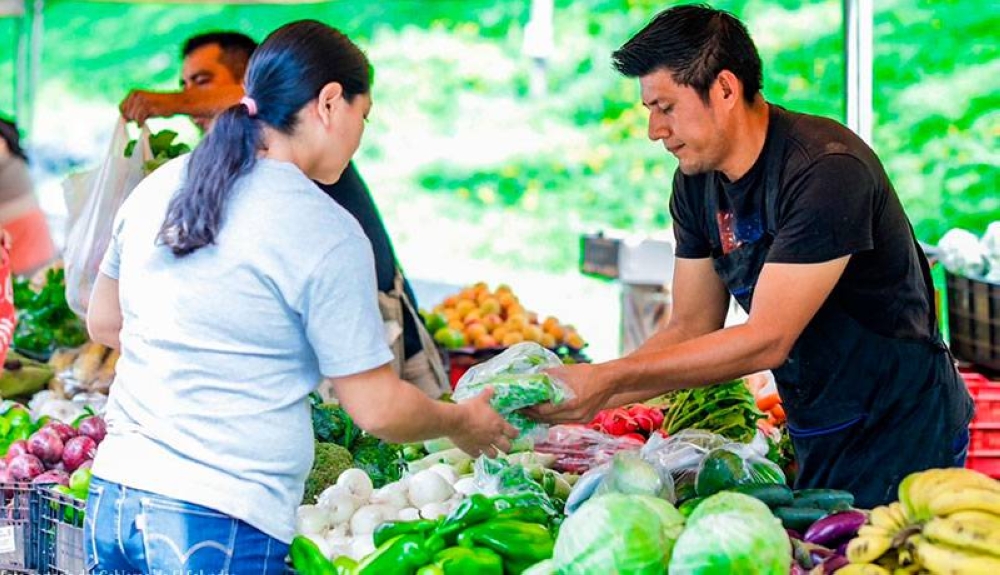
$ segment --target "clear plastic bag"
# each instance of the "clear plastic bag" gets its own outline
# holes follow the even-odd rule
[[[520,506],[536,506],[541,508],[551,515],[555,515],[558,511],[542,485],[533,479],[528,469],[521,465],[512,463],[503,457],[493,458],[481,456],[474,462],[474,482],[479,493],[490,497],[501,496],[516,496],[520,501]]]
[[[940,258],[945,268],[953,273],[969,277],[981,277],[986,273],[987,261],[987,255],[985,247],[975,235],[966,230],[957,228],[948,231],[941,239],[938,244],[940,251]]]
[[[703,457],[699,465],[696,478],[696,492],[699,497],[709,496],[721,491],[744,485],[757,484],[786,484],[785,474],[778,465],[769,460],[752,446],[745,444],[731,443],[711,450]]]
[[[647,457],[643,450],[622,451],[614,454],[611,460],[593,468],[582,476],[574,486],[567,501],[566,512],[571,513],[592,497],[608,493],[621,493],[635,495],[647,495],[661,498],[674,503],[677,499],[674,479],[671,467],[656,459]]]
[[[984,252],[988,268],[985,277],[986,280],[994,283],[1000,283],[1000,220],[990,224],[980,242]]]
[[[114,219],[119,208],[134,188],[145,176],[143,164],[152,158],[149,142],[150,131],[146,126],[142,128],[137,148],[129,158],[124,155],[129,141],[125,120],[120,118],[114,129],[107,154],[102,165],[87,176],[77,175],[70,178],[64,183],[68,206],[79,210],[79,214],[73,221],[67,233],[64,255],[66,279],[66,296],[70,308],[81,317],[85,317],[91,291],[99,270],[100,263],[110,242]],[[80,200],[81,185],[87,186],[85,198]]]
[[[616,453],[624,451],[636,451],[644,445],[641,440],[627,436],[613,436],[582,425],[556,425],[549,428],[545,437],[535,441],[533,450],[557,457],[551,467],[562,472],[582,473],[609,461]]]
[[[524,408],[543,403],[559,403],[571,398],[571,391],[561,383],[543,372],[547,368],[561,366],[562,362],[553,352],[533,342],[525,342],[514,345],[499,355],[469,369],[458,382],[452,397],[457,403],[477,396],[490,386],[493,390],[492,406],[520,431],[519,441],[526,442],[545,437],[547,427],[531,420],[517,411]]]

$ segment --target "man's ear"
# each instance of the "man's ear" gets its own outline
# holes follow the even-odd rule
[[[316,102],[317,112],[324,124],[327,125],[331,122],[334,115],[339,111],[341,106],[346,102],[343,96],[343,88],[341,84],[337,82],[330,82],[321,89]]]
[[[739,102],[742,97],[742,85],[739,79],[730,70],[722,70],[717,77],[718,95],[722,102],[730,106]]]

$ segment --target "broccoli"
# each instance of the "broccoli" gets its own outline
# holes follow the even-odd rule
[[[353,467],[353,461],[350,453],[342,446],[330,443],[316,443],[314,460],[313,465],[305,482],[305,488],[303,498],[303,504],[314,504],[318,496],[328,487],[334,484],[344,470]]]
[[[362,431],[356,426],[351,418],[343,408],[335,404],[314,404],[312,408],[312,420],[315,438],[317,442],[337,444],[349,450],[352,450]]]
[[[365,471],[372,480],[374,486],[378,488],[400,479],[405,465],[402,446],[384,442],[373,436],[365,434],[357,440],[353,450],[354,466]]]

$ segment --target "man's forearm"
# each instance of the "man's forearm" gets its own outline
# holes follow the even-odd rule
[[[662,341],[654,342],[652,346],[644,346],[629,356],[597,366],[602,380],[610,381],[617,391],[606,406],[611,407],[646,400],[676,389],[701,386],[742,376],[746,374],[775,367],[783,361],[783,354],[778,351],[776,341],[756,330],[749,323],[720,330],[675,344],[662,346],[672,335],[666,334]]]

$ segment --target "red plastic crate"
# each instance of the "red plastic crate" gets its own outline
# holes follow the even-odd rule
[[[980,374],[973,372],[966,372],[962,374],[976,405],[976,414],[973,423],[973,427],[1000,427],[1000,382],[990,380]]]
[[[976,455],[971,450],[966,462],[966,468],[974,470],[994,478],[1000,479],[1000,452],[993,456],[983,455]]]
[[[971,429],[970,436],[970,444],[969,446],[970,452],[979,452],[992,451],[1000,453],[1000,425],[995,429],[980,429],[974,424]]]

